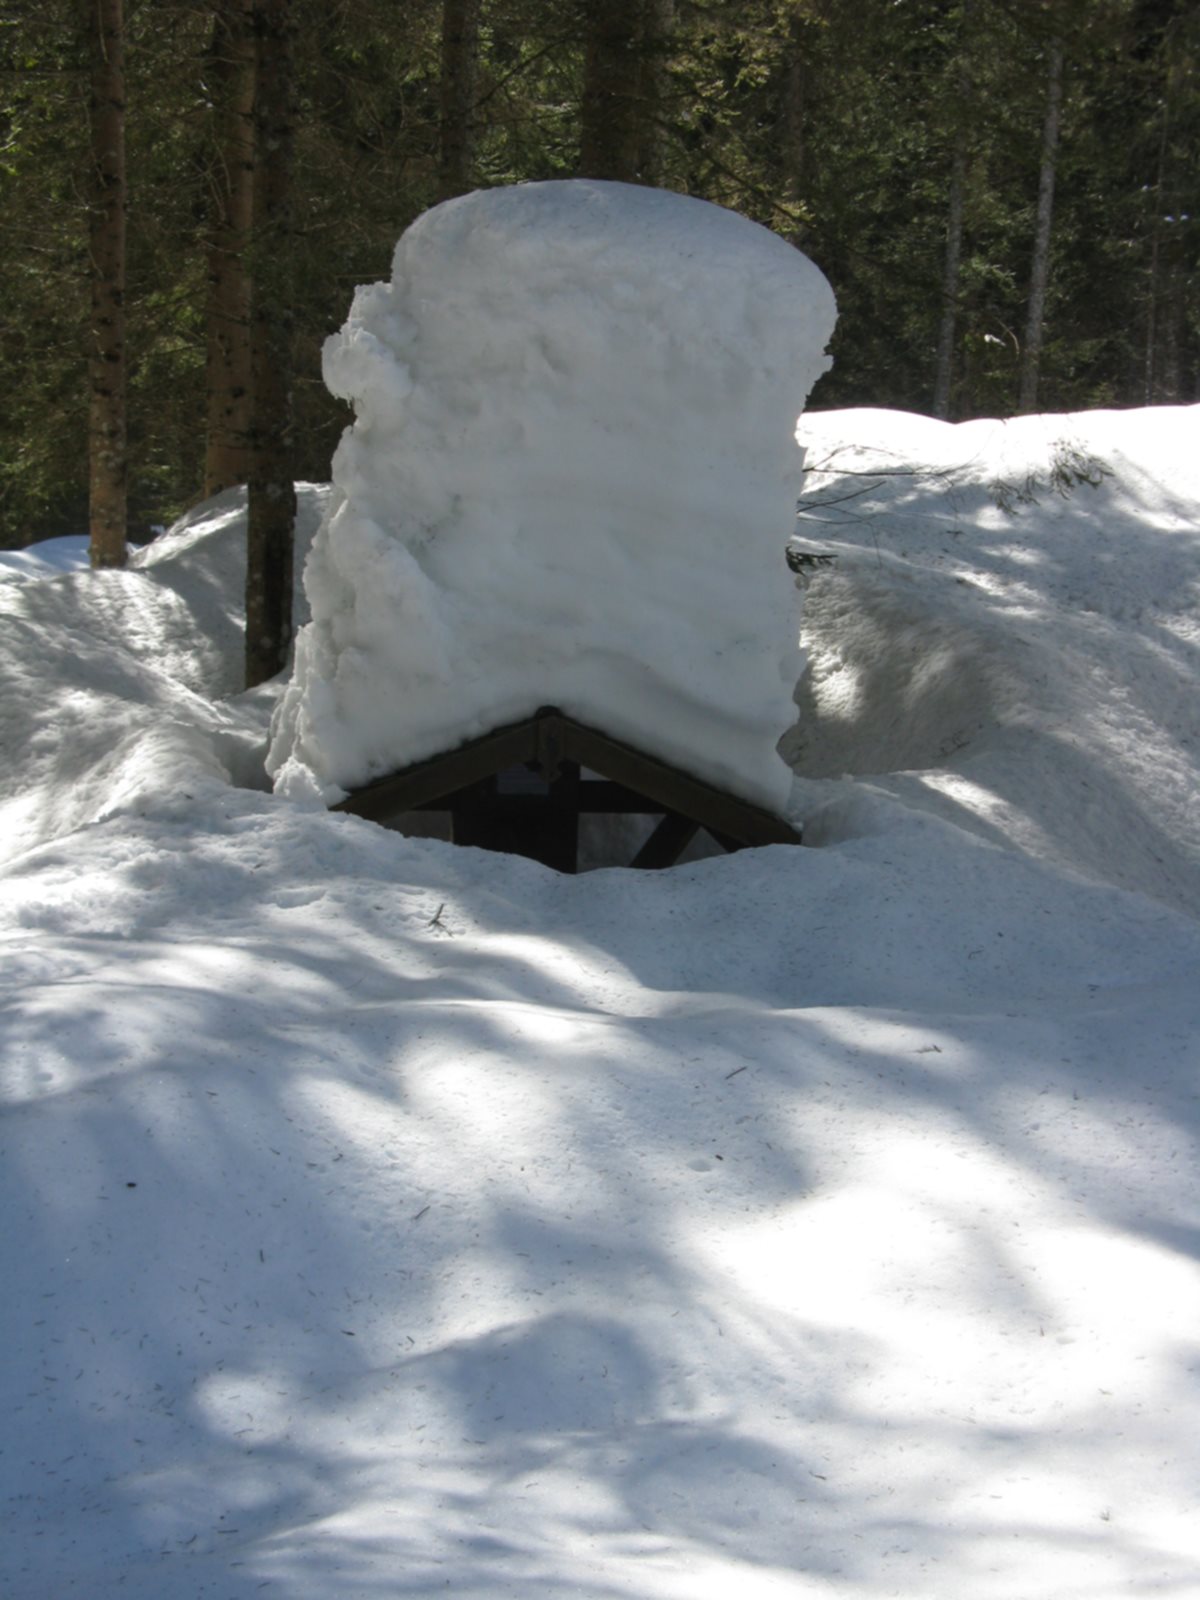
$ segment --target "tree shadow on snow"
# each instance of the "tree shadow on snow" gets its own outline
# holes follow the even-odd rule
[[[887,1330],[836,1311],[837,1286],[861,1255],[868,1288],[883,1259],[853,1222],[881,1127],[931,1156],[951,1138],[1072,1195],[1091,1220],[1194,1244],[1180,1211],[1088,1190],[1089,1143],[1063,1141],[1055,1167],[1027,1117],[1065,1029],[1023,1033],[995,1081],[995,1016],[941,1020],[936,1053],[917,1055],[923,998],[896,999],[877,1036],[854,1035],[846,977],[813,967],[817,941],[787,943],[799,916],[832,915],[843,869],[824,852],[767,852],[777,870],[751,877],[731,859],[663,875],[563,880],[532,865],[386,838],[361,822],[286,811],[243,796],[191,829],[149,819],[113,874],[103,829],[28,867],[29,979],[6,1009],[2,1189],[6,1244],[6,1491],[14,1517],[3,1560],[11,1600],[51,1594],[290,1596],[653,1594],[813,1581],[860,1595],[924,1591],[934,1567],[980,1578],[1002,1544],[1031,1539],[1053,1572],[1102,1560],[1121,1581],[1164,1565],[1161,1593],[1187,1591],[1138,1533],[1111,1521],[995,1511],[996,1484],[1065,1427],[1078,1461],[1110,1447],[1104,1400],[1006,1422],[969,1416],[970,1379],[941,1415]],[[1014,1248],[1007,1218],[957,1193],[942,1208],[961,1260],[955,1295],[1041,1353],[1055,1298]],[[1097,1070],[1054,1065],[1056,1105],[1076,1091],[1141,1104],[1110,1058]],[[1181,1080],[1155,1108],[1193,1130],[1196,1110]],[[847,1206],[848,1232],[827,1227],[821,1208]],[[1102,1038],[1071,1016],[1076,1044]],[[938,1291],[911,1286],[940,1315]]]

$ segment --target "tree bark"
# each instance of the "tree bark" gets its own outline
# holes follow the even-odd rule
[[[124,38],[121,0],[84,0],[90,67],[90,155],[89,256],[91,287],[91,316],[89,362],[89,529],[91,565],[100,569],[125,565],[127,523],[126,360],[125,337],[126,225],[127,202],[124,137]]]
[[[642,0],[606,0],[591,4],[584,2],[585,48],[579,176],[636,183],[641,177],[643,118],[641,67]]]
[[[1047,89],[1034,249],[1031,271],[1027,321],[1020,368],[1018,408],[1022,413],[1036,409],[1041,350],[1043,343],[1045,306],[1049,277],[1049,260],[1063,80],[1064,50],[1061,39],[1055,38],[1050,42],[1047,69]]]
[[[789,19],[780,119],[780,160],[782,181],[786,202],[795,219],[785,235],[794,244],[800,247],[804,231],[802,221],[806,158],[806,75],[801,20],[799,12],[793,9]]]
[[[933,416],[943,420],[949,418],[959,289],[966,175],[965,128],[957,131],[951,173],[942,290],[942,305],[936,358],[933,403]]]
[[[954,140],[949,189],[946,240],[943,268],[942,302],[935,367],[933,415],[942,420],[949,418],[953,376],[968,160],[968,146],[972,99],[971,53],[976,0],[964,0],[956,77],[954,113]]]
[[[286,667],[292,630],[293,543],[296,502],[292,460],[292,155],[294,132],[293,42],[295,25],[289,0],[254,0],[256,161],[255,168],[251,370],[253,398],[248,485],[246,621],[246,686],[253,687]]]
[[[444,200],[471,190],[474,147],[473,120],[477,89],[480,0],[443,0],[441,54],[440,157],[438,179],[438,200]]]
[[[255,42],[251,24],[251,0],[220,0],[215,10],[209,69],[209,87],[212,103],[212,176],[209,188],[208,289],[206,312],[206,363],[207,419],[204,496],[247,481],[250,466],[251,388],[250,286],[247,259],[253,222]]]
[[[639,43],[640,53],[638,76],[638,177],[643,184],[657,187],[663,183],[666,143],[662,119],[662,110],[675,16],[675,0],[643,0]]]

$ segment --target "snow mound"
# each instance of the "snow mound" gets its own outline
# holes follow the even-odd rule
[[[857,833],[864,792],[937,815],[1046,862],[1148,894],[1193,916],[1200,912],[1200,733],[1194,684],[1200,639],[1196,597],[1200,592],[1200,406],[949,423],[891,412],[863,410],[806,415],[799,433],[809,464],[799,523],[805,539],[836,559],[813,582],[806,601],[805,640],[811,667],[798,691],[799,721],[782,746],[800,776],[791,801],[811,843]]]
[[[237,486],[197,504],[137,556],[130,565],[153,577],[162,588],[175,590],[193,615],[193,635],[208,641],[204,680],[192,685],[201,692],[216,696],[236,694],[243,685],[247,491]],[[292,616],[296,628],[308,621],[308,609],[299,574],[330,497],[330,485],[300,482],[295,485],[297,505],[294,528],[296,577]]]
[[[246,494],[238,488],[199,504],[121,570],[56,570],[47,563],[0,587],[0,862],[114,815],[187,803],[214,783],[266,787],[263,757],[277,683],[242,695]],[[325,485],[297,484],[296,550],[300,556],[312,539],[330,490]]]
[[[55,548],[55,561],[27,562],[18,581],[0,583],[0,618],[19,620],[48,635],[58,630],[82,631],[132,656],[200,695],[217,698],[238,693],[243,686],[246,549],[246,490],[238,487],[199,503],[178,519],[166,533],[131,555],[127,568],[93,571],[86,565],[87,540],[46,541]],[[329,485],[297,483],[296,560],[300,565],[317,529],[330,494]],[[298,624],[308,620],[307,604],[298,582],[294,610]],[[27,556],[44,548],[35,545],[30,552],[9,553]],[[81,547],[82,563],[71,561]]]
[[[796,418],[821,372],[836,310],[828,284],[805,257],[757,225],[705,202],[650,189],[575,180],[467,195],[426,213],[398,243],[391,281],[358,290],[345,328],[325,345],[325,381],[357,411],[334,459],[335,495],[304,574],[313,620],[302,634],[268,763],[283,793],[317,786],[326,798],[553,703],[775,810],[785,804],[791,779],[775,748],[793,713],[791,694],[802,667],[797,598],[783,561],[804,459],[794,440]]]
[[[201,637],[199,617],[238,614],[239,500],[198,510],[136,570],[13,583],[0,614],[0,1216],[1,1595],[7,1600],[254,1600],[405,1599],[740,1600],[1119,1600],[1200,1593],[1200,1433],[1194,1329],[1200,1321],[1200,986],[1200,460],[1197,409],[950,426],[873,411],[805,418],[804,540],[833,556],[809,589],[796,756],[809,845],[746,851],[666,872],[555,873],[519,857],[403,837],[354,817],[229,786],[281,683],[217,704],[196,691],[217,635]],[[1107,469],[1068,483],[1070,451]]]
[[[43,540],[25,549],[13,550],[0,550],[0,583],[21,583],[41,580],[54,573],[81,570],[89,565],[89,541],[87,536],[74,535]]]

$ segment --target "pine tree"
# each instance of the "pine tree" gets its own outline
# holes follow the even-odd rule
[[[471,187],[474,133],[473,125],[478,74],[480,0],[443,0],[441,52],[440,114],[440,154],[438,178],[438,198],[442,200],[467,192]]]
[[[291,638],[295,508],[292,401],[292,156],[295,116],[293,72],[294,24],[290,0],[252,0],[255,47],[255,168],[251,362],[252,396],[248,500],[246,609],[246,687],[251,687],[279,673],[286,665]]]
[[[582,88],[580,152],[578,170],[580,176],[637,183],[642,175],[642,158],[647,147],[643,34],[648,0],[606,0],[605,4],[584,5],[585,27],[584,79]]]
[[[953,102],[952,133],[952,154],[947,203],[946,238],[942,282],[942,308],[939,322],[932,409],[934,417],[948,419],[950,410],[962,256],[972,101],[972,53],[976,0],[963,0],[957,56],[953,69],[956,93]]]
[[[121,567],[126,561],[127,503],[125,290],[126,286],[126,217],[124,24],[121,0],[82,0],[90,66],[89,116],[91,139],[89,250],[91,297],[89,451],[89,520],[91,564],[95,567]]]
[[[1046,298],[1050,267],[1050,245],[1063,87],[1064,51],[1062,39],[1056,35],[1050,40],[1047,51],[1045,115],[1043,129],[1035,235],[1024,343],[1022,349],[1018,403],[1020,411],[1031,412],[1036,408],[1040,358],[1043,341]]]
[[[247,258],[253,222],[255,131],[254,127],[255,55],[251,0],[219,0],[214,9],[207,84],[212,106],[211,158],[207,192],[209,219],[207,250],[208,288],[205,318],[207,417],[204,493],[207,497],[248,479],[250,461],[248,450],[252,407],[250,289]]]

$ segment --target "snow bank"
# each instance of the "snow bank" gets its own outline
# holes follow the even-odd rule
[[[774,235],[720,207],[669,193],[606,183],[564,181],[463,196],[424,215],[398,243],[391,282],[359,290],[345,328],[325,346],[325,380],[358,414],[334,458],[335,497],[304,574],[314,620],[301,636],[269,763],[283,793],[318,786],[326,798],[553,702],[745,796],[781,809],[790,778],[774,747],[792,718],[792,692],[800,671],[797,601],[782,559],[803,466],[793,430],[810,388],[829,363],[823,352],[834,322],[833,295],[815,267]]]
[[[217,634],[188,641],[201,616],[237,615],[239,512],[210,505],[136,570],[21,583],[0,604],[0,849],[27,840],[0,880],[0,1375],[0,1595],[105,1600],[381,1600],[559,1600],[887,1600],[1110,1600],[1200,1593],[1200,1408],[1197,1403],[1200,960],[1200,451],[1200,408],[950,426],[873,411],[806,417],[805,537],[836,556],[809,589],[797,752],[810,848],[754,850],[667,872],[560,875],[520,858],[404,838],[355,818],[228,787],[235,712],[195,693]],[[1097,487],[1050,480],[1071,449],[1106,465]]]
[[[798,691],[799,719],[783,745],[799,776],[790,808],[805,819],[807,842],[846,837],[864,826],[894,827],[865,797],[929,811],[1043,861],[1148,894],[1193,916],[1200,913],[1200,731],[1194,680],[1200,653],[1200,450],[1200,406],[973,421],[956,425],[884,410],[806,414],[799,433],[809,467],[802,503],[801,532],[835,558],[808,591],[804,623],[810,668]]]
[[[93,571],[85,567],[70,571],[72,540],[53,541],[55,560],[26,564],[17,580],[0,586],[0,862],[108,817],[153,805],[185,804],[215,783],[263,787],[267,730],[277,688],[270,685],[242,695],[246,491],[238,488],[204,502],[187,513],[161,538],[134,555],[126,569]],[[298,484],[296,539],[298,560],[310,544],[330,491],[325,485]]]
[[[1195,1377],[1200,1146],[1194,1063],[1200,928],[1144,900],[1078,884],[926,817],[822,850],[758,849],[672,872],[560,876],[519,858],[402,838],[357,819],[210,788],[183,814],[115,818],[0,874],[0,1210],[9,1223],[0,1242],[5,1600],[384,1600],[724,1600],[1113,1600],[1198,1593],[1200,1420]]]
[[[199,503],[184,514],[162,536],[131,554],[127,568],[92,571],[87,564],[87,540],[62,539],[7,554],[11,557],[49,556],[8,569],[19,574],[16,581],[0,582],[0,619],[16,618],[48,636],[61,630],[81,631],[134,657],[196,693],[213,699],[238,693],[244,681],[244,600],[246,565],[246,490],[237,487]],[[329,486],[298,482],[295,540],[297,566],[303,562],[329,498]],[[308,619],[307,603],[298,580],[293,604],[298,625]]]
[[[89,563],[89,538],[85,536],[66,536],[45,540],[23,549],[15,550],[0,550],[0,583],[9,582],[17,583],[40,580],[56,572],[76,571],[87,567]]]

